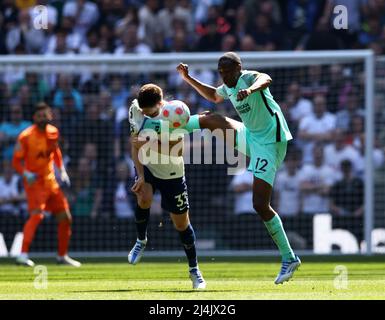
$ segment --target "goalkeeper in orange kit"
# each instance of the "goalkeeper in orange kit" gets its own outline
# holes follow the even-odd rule
[[[34,262],[28,258],[29,248],[32,242],[38,226],[44,218],[43,211],[48,211],[54,215],[58,223],[58,251],[57,262],[60,264],[65,264],[77,267],[82,266],[79,262],[69,257],[67,253],[71,234],[71,223],[72,219],[67,199],[60,188],[54,173],[54,164],[59,168],[61,181],[69,185],[70,181],[63,164],[62,155],[58,145],[59,135],[59,130],[48,123],[52,120],[52,114],[51,109],[46,103],[42,102],[37,105],[33,116],[34,124],[21,132],[18,138],[13,157],[13,165],[16,171],[23,177],[23,181],[28,203],[29,218],[24,226],[23,233],[23,240],[21,254],[17,257],[16,262],[23,265],[30,266],[34,266]]]

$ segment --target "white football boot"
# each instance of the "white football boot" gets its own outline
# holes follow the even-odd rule
[[[138,238],[134,246],[131,250],[128,255],[128,261],[129,263],[134,265],[140,262],[141,259],[145,249],[147,242],[147,238],[144,240],[139,240]]]
[[[67,255],[63,255],[65,256],[58,256],[56,260],[57,260],[57,264],[64,265],[69,265],[75,267],[80,267],[81,265],[81,263],[71,258]]]
[[[192,281],[193,289],[195,289],[202,290],[206,288],[206,283],[203,277],[201,272],[200,272],[199,268],[194,268],[190,270],[190,278]]]
[[[35,265],[35,263],[31,260],[29,258],[27,253],[21,253],[16,259],[16,264],[21,265],[32,267],[36,266]]]
[[[277,284],[283,284],[283,282],[288,281],[293,277],[294,273],[299,267],[301,265],[301,261],[299,257],[295,255],[295,260],[289,261],[283,261],[282,264],[280,272],[276,278],[274,283]]]

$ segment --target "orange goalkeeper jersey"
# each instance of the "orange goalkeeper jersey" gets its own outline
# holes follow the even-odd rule
[[[47,125],[45,131],[41,131],[36,125],[32,125],[20,133],[14,152],[13,159],[13,166],[19,174],[22,174],[25,169],[37,175],[37,182],[43,183],[46,186],[52,187],[57,185],[54,173],[54,162],[59,168],[63,165],[61,152],[58,146],[59,130],[55,127],[51,125]]]

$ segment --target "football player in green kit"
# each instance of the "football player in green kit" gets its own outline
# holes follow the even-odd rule
[[[253,207],[263,220],[268,231],[278,248],[282,257],[282,265],[279,273],[275,280],[275,284],[281,284],[290,279],[301,264],[299,257],[292,250],[279,216],[270,205],[274,179],[277,171],[285,158],[288,142],[292,137],[285,119],[279,106],[275,101],[268,88],[272,81],[269,75],[255,71],[243,70],[240,56],[233,52],[227,52],[218,59],[218,71],[223,81],[222,85],[217,88],[203,83],[189,75],[188,65],[181,63],[176,68],[184,80],[195,89],[198,93],[211,102],[220,103],[226,99],[230,100],[242,120],[242,123],[213,113],[192,116],[185,129],[189,131],[206,128],[213,130],[218,128],[223,129],[232,129],[236,131],[236,147],[240,149],[241,143],[246,143],[246,153],[250,158],[250,164],[248,170],[253,172],[254,176],[253,187]],[[154,127],[154,123],[148,123],[143,127],[147,128]]]

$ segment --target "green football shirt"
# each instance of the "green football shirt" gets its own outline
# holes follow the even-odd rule
[[[216,89],[217,94],[225,99],[229,99],[239,115],[246,128],[247,128],[260,144],[265,144],[277,142],[282,142],[291,140],[292,136],[280,107],[275,101],[268,87],[263,90],[257,91],[250,95],[242,101],[237,101],[237,94],[239,90],[249,88],[256,80],[260,73],[253,71],[243,70],[235,88],[230,88],[223,84]]]

